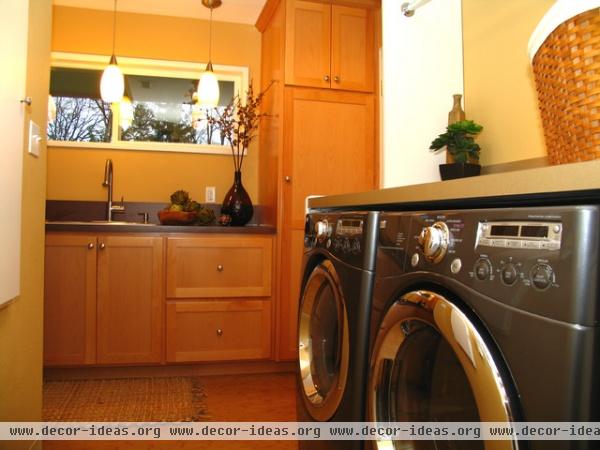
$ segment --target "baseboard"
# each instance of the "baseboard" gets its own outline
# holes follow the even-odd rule
[[[203,376],[271,373],[294,372],[297,366],[295,361],[280,362],[262,361],[260,362],[209,363],[184,365],[154,366],[108,367],[49,368],[44,368],[44,379],[48,380],[67,379],[89,379],[114,378],[185,376]]]

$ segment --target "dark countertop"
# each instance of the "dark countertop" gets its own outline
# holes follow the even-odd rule
[[[455,208],[509,207],[523,205],[581,204],[585,202],[596,203],[600,202],[600,160],[485,175],[439,182],[390,188],[358,193],[335,195],[309,199],[308,205],[311,209],[322,210],[422,210],[426,209]]]
[[[240,227],[214,225],[210,226],[182,225],[160,225],[157,213],[165,207],[165,203],[159,202],[124,202],[125,212],[113,215],[115,222],[108,222],[102,219],[106,217],[106,201],[97,201],[46,200],[46,231],[51,232],[123,233],[184,234],[182,233],[197,234],[217,233],[224,234],[273,234],[277,231],[273,225],[261,224],[262,205],[255,205],[253,218],[246,226]],[[203,205],[213,210],[217,218],[220,213],[220,205],[214,204]],[[142,214],[146,214],[150,223],[146,224],[142,223]]]
[[[45,228],[47,232],[76,232],[99,233],[142,233],[165,234],[212,234],[216,233],[223,234],[275,234],[275,227],[268,225],[247,225],[242,227],[224,226],[185,226],[163,225],[135,223],[101,223],[69,221],[57,221],[55,222],[46,222]]]

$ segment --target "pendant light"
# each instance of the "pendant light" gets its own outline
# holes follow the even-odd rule
[[[209,43],[209,59],[205,71],[201,74],[198,86],[198,100],[200,105],[214,107],[218,105],[220,95],[218,81],[216,76],[214,73],[212,63],[212,21],[213,9],[218,8],[222,4],[221,0],[202,0],[202,4],[206,7],[210,9],[210,20]]]
[[[117,64],[117,60],[115,54],[116,26],[116,16],[117,0],[114,0],[113,23],[113,41],[112,54],[108,65],[104,71],[101,80],[100,86],[101,98],[106,102],[112,103],[121,101],[124,93],[124,76]]]

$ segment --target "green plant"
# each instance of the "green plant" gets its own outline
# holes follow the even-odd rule
[[[469,161],[479,162],[480,146],[474,141],[474,137],[482,131],[483,127],[470,120],[462,120],[448,126],[446,132],[438,136],[431,144],[429,149],[433,151],[438,151],[445,147],[457,163],[465,163]]]

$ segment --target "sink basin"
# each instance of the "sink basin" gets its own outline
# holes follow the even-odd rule
[[[46,221],[46,224],[67,225],[99,225],[122,226],[158,226],[154,223],[145,223],[133,222],[117,221],[95,220],[93,221]]]

